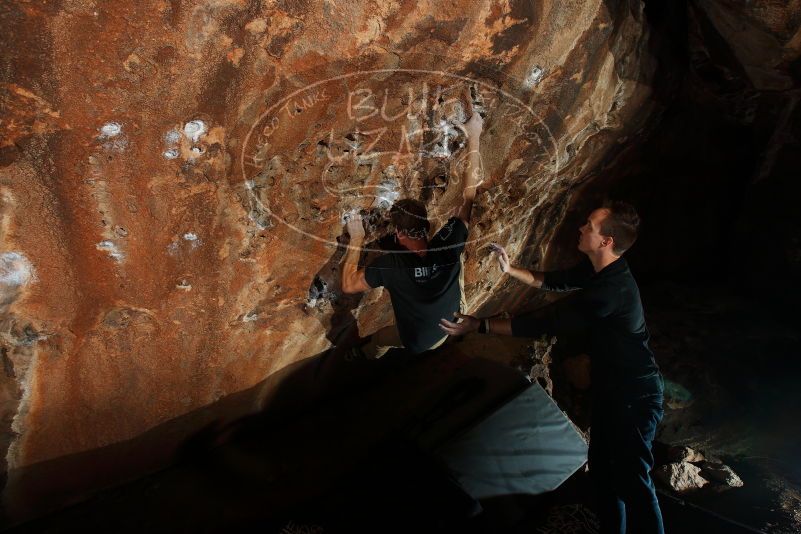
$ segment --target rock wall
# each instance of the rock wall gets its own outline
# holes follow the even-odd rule
[[[387,297],[378,290],[360,297],[342,297],[338,285],[343,213],[359,209],[367,216],[374,241],[385,235],[384,212],[400,196],[425,199],[436,227],[458,205],[464,150],[459,125],[473,108],[487,114],[481,150],[485,174],[466,255],[466,292],[471,311],[513,307],[520,302],[519,289],[503,282],[483,247],[489,240],[505,243],[516,258],[535,267],[548,266],[548,246],[577,186],[597,175],[621,144],[641,133],[652,109],[653,64],[643,5],[636,1],[538,2],[503,0],[481,2],[166,0],[110,4],[86,0],[16,2],[0,7],[4,51],[0,73],[0,346],[5,371],[0,378],[7,509],[35,513],[81,490],[112,483],[160,465],[185,437],[216,418],[232,418],[264,407],[282,369],[328,349],[357,320],[363,336],[393,320]]]

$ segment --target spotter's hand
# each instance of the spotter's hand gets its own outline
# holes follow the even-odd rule
[[[491,243],[489,246],[492,252],[497,254],[498,263],[500,268],[503,273],[507,273],[510,271],[511,265],[508,255],[504,248],[496,243]]]
[[[446,320],[445,318],[441,319],[439,325],[441,329],[449,335],[460,336],[478,330],[480,323],[480,319],[472,316],[462,314],[457,312],[453,315],[458,319],[462,319],[462,322],[458,323]]]
[[[346,226],[347,232],[352,240],[357,239],[363,239],[365,235],[365,231],[362,223],[362,219],[360,214],[356,213],[351,215],[347,218]]]

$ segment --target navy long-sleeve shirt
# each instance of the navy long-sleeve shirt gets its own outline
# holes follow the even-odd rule
[[[619,258],[596,273],[588,259],[570,269],[545,273],[542,289],[553,291],[581,290],[568,302],[558,303],[543,315],[526,314],[512,318],[511,326],[513,335],[523,337],[538,337],[544,334],[553,335],[587,334],[589,354],[591,358],[591,374],[593,395],[609,399],[630,399],[662,392],[663,386],[659,370],[649,346],[649,335],[646,325],[639,290],[625,259]]]

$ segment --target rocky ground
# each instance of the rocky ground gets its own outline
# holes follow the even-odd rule
[[[796,422],[800,404],[794,391],[799,340],[792,316],[731,291],[662,283],[642,287],[655,353],[667,381],[666,410],[654,450],[659,470],[675,472],[674,483],[699,484],[700,488],[674,492],[667,479],[655,473],[667,526],[673,531],[792,533],[801,528],[801,480],[792,455],[799,446]],[[193,528],[212,531],[221,526],[205,512],[188,513],[197,502],[229,503],[219,517],[235,517],[242,500],[228,496],[224,485],[208,485],[210,467],[184,464],[117,489],[99,494],[91,501],[19,529],[23,531],[61,532],[79,524],[126,531],[154,527],[170,530]],[[473,335],[447,345],[430,356],[447,360],[449,353],[493,359],[529,373],[556,397],[582,430],[586,430],[587,409],[580,362],[565,358],[564,350],[551,342]],[[488,506],[487,515],[505,520],[503,532],[596,533],[597,525],[587,484],[587,473],[582,469],[558,490],[544,499],[506,503],[501,510]],[[291,518],[255,514],[256,522],[268,532],[331,532],[337,530],[316,519],[311,505],[296,507]],[[246,463],[225,452],[226,480]],[[404,367],[405,354],[395,352],[386,363],[396,371]],[[298,451],[320,446],[307,443],[296,445]],[[393,395],[376,383],[380,395]]]
[[[797,532],[801,525],[801,475],[796,456],[801,440],[797,424],[801,401],[796,392],[801,350],[798,316],[757,298],[719,289],[662,284],[644,289],[654,351],[665,375],[667,388],[666,413],[658,435],[661,443],[689,446],[704,453],[708,459],[717,457],[734,468],[743,480],[743,488],[725,489],[713,484],[685,498],[742,522],[770,532]]]

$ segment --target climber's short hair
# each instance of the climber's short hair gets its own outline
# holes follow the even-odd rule
[[[614,241],[613,251],[615,255],[621,255],[631,247],[637,239],[640,220],[638,213],[632,205],[622,201],[608,201],[603,204],[602,208],[607,210],[607,214],[601,224],[600,233],[605,236],[612,237]]]
[[[430,228],[430,224],[427,217],[427,210],[425,204],[417,200],[411,199],[402,199],[395,203],[390,210],[390,220],[397,232],[404,234],[413,239],[426,238]]]

